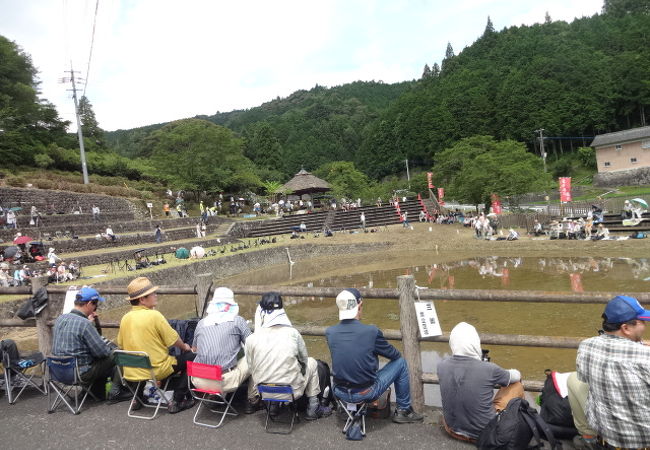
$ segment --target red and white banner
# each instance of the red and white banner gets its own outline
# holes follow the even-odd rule
[[[560,202],[568,202],[572,201],[571,192],[571,177],[560,177],[559,182]]]
[[[582,284],[581,275],[580,273],[572,273],[568,275],[570,276],[571,288],[573,292],[581,293],[585,291]]]
[[[502,209],[501,205],[500,200],[497,194],[492,194],[491,197],[492,208],[492,212],[498,215],[502,213]]]
[[[433,189],[434,187],[432,180],[433,174],[432,172],[427,172],[427,175],[428,189]]]
[[[438,197],[438,201],[439,201],[443,200],[444,196],[444,188],[437,188]]]

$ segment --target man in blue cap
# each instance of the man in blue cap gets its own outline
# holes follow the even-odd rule
[[[598,436],[581,436],[578,448],[625,448],[634,449],[650,447],[650,348],[642,343],[642,336],[646,326],[645,322],[650,320],[650,311],[643,308],[635,298],[624,296],[618,296],[609,301],[603,315],[602,334],[585,340],[579,345],[576,363],[578,380],[588,385],[585,409],[588,424]],[[572,408],[581,402],[572,402]],[[570,392],[575,389],[569,386]]]
[[[82,382],[87,383],[90,387],[90,391],[97,399],[101,400],[105,398],[105,386],[107,378],[111,377],[113,381],[113,386],[109,395],[109,401],[114,402],[129,399],[127,395],[121,391],[120,379],[111,355],[112,349],[108,341],[102,338],[95,325],[96,313],[99,303],[104,301],[97,290],[90,287],[83,287],[76,295],[73,308],[69,313],[61,315],[56,321],[54,327],[52,352],[53,356],[75,356]]]
[[[377,400],[394,382],[397,406],[392,421],[398,423],[414,423],[423,421],[423,416],[414,411],[411,406],[408,366],[398,350],[387,342],[381,331],[376,326],[360,323],[363,303],[360,291],[349,287],[338,294],[336,301],[339,312],[340,323],[326,329],[326,336],[332,359],[332,370],[334,382],[334,395],[344,401],[354,403]],[[390,360],[382,369],[378,370],[378,356],[382,356]]]

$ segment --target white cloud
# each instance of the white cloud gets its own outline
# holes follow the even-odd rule
[[[249,0],[234,2],[199,0],[184,2],[168,0],[110,1],[100,0],[93,56],[87,92],[101,126],[106,129],[127,128],[192,116],[255,106],[300,89],[308,89],[317,84],[330,86],[359,80],[401,81],[419,77],[424,64],[440,61],[449,40],[457,53],[481,35],[489,14],[498,30],[505,26],[543,22],[546,10],[555,21],[592,14],[600,10],[602,0],[561,1],[548,0],[542,4],[532,0],[462,0],[452,3],[422,0],[377,1],[329,0],[316,3],[296,0],[265,1]],[[0,0],[0,33],[21,45],[32,57],[41,74],[43,96],[55,103],[63,119],[74,120],[74,110],[65,86],[57,82],[73,59],[76,68],[85,74],[95,4],[94,0],[44,0],[39,2]]]

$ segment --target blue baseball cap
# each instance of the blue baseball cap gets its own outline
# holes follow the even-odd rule
[[[76,294],[76,300],[85,302],[96,301],[105,301],[105,299],[99,295],[99,293],[96,289],[88,287],[84,287]]]
[[[627,296],[617,296],[608,302],[604,312],[607,322],[612,323],[623,323],[635,319],[645,321],[650,321],[650,311],[643,308],[640,304],[637,299]]]

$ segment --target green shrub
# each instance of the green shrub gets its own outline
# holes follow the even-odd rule
[[[6,181],[9,186],[18,187],[25,187],[26,185],[26,181],[23,177],[19,176],[9,176]]]

